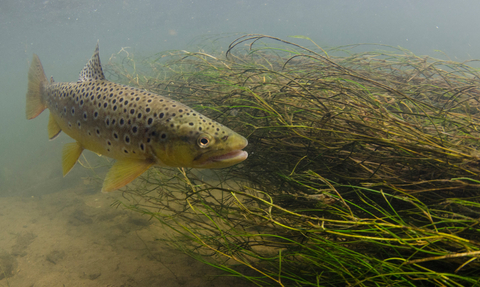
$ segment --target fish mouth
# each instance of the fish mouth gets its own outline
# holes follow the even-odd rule
[[[246,151],[240,150],[234,150],[232,151],[222,155],[214,156],[210,157],[207,161],[212,162],[234,161],[241,161],[245,160],[248,156],[248,154]]]
[[[218,155],[212,156],[206,159],[201,165],[202,168],[222,168],[230,166],[238,163],[245,160],[248,156],[248,152],[238,149],[237,149]]]

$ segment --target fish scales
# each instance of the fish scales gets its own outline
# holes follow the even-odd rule
[[[176,167],[219,168],[229,166],[245,160],[248,154],[242,150],[248,143],[246,139],[218,122],[214,121],[179,102],[163,96],[133,87],[114,83],[105,79],[101,66],[98,45],[91,59],[80,73],[79,81],[74,83],[65,83],[47,82],[39,59],[35,54],[29,73],[29,89],[27,93],[27,104],[26,113],[28,119],[34,118],[46,108],[50,109],[50,118],[48,128],[49,136],[52,140],[62,131],[74,139],[74,143],[65,145],[62,156],[64,175],[71,169],[84,149],[118,160],[107,174],[102,191],[111,191],[124,186],[153,165]]]
[[[186,132],[190,135],[197,135],[201,132],[211,132],[216,135],[225,135],[225,131],[221,125],[196,112],[187,106],[171,99],[135,88],[106,81],[91,81],[80,83],[64,83],[52,84],[46,89],[47,107],[63,131],[83,145],[86,149],[115,158],[131,157],[147,159],[151,140],[159,134],[159,141],[167,141],[172,134]]]

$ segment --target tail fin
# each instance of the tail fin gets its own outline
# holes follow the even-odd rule
[[[46,77],[41,63],[37,55],[34,53],[32,62],[29,70],[28,77],[28,90],[26,96],[26,119],[32,119],[38,116],[46,107],[42,99],[42,95],[44,87],[48,82]]]

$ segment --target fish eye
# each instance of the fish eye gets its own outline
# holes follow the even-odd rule
[[[197,140],[197,143],[200,148],[205,148],[209,146],[212,142],[209,136],[204,134],[202,135],[200,135]]]

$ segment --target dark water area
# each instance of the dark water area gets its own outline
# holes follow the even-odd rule
[[[244,286],[245,282],[233,280],[208,281],[217,273],[184,255],[154,243],[155,235],[163,232],[154,223],[110,207],[109,203],[121,194],[102,194],[98,184],[88,181],[92,174],[78,163],[67,177],[62,178],[61,151],[63,145],[72,141],[68,136],[62,135],[54,141],[49,141],[47,135],[48,111],[31,121],[25,120],[25,99],[28,69],[33,53],[38,54],[48,77],[53,76],[57,82],[76,81],[80,70],[91,56],[98,39],[100,46],[100,56],[103,63],[123,49],[133,52],[140,57],[174,49],[196,50],[196,44],[203,43],[205,49],[224,51],[229,43],[244,33],[258,33],[295,41],[300,44],[309,44],[305,40],[287,38],[294,35],[308,36],[323,48],[360,43],[374,43],[403,47],[417,54],[462,61],[480,58],[480,44],[479,21],[480,1],[312,1],[184,1],[127,0],[123,1],[69,0],[21,1],[3,0],[0,4],[0,124],[0,264],[7,276],[0,275],[0,286],[109,286],[222,286],[226,284]],[[96,155],[88,152],[86,156],[94,163],[103,163]],[[220,39],[213,42],[208,39]]]

